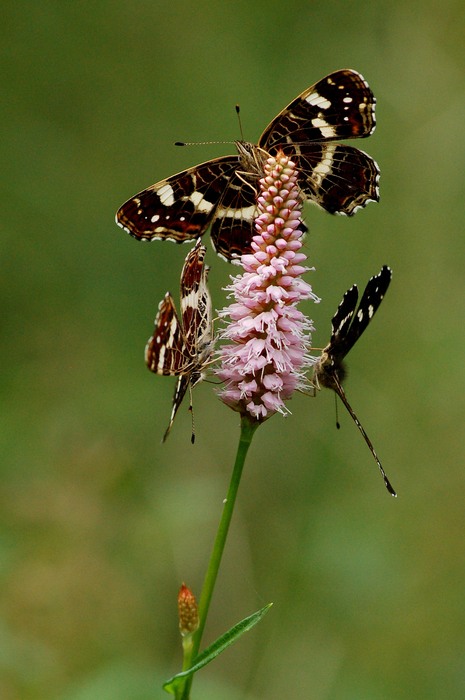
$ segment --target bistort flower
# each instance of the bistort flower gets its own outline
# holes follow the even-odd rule
[[[319,301],[308,284],[302,278],[302,274],[310,269],[303,265],[307,257],[301,252],[303,232],[301,222],[302,201],[297,183],[296,165],[284,153],[280,152],[265,161],[258,200],[259,215],[255,221],[256,234],[252,239],[252,254],[241,255],[241,263],[244,273],[232,279],[232,284],[226,288],[234,299],[231,305],[220,312],[220,317],[231,319],[220,336],[231,342],[220,349],[221,365],[216,374],[224,383],[219,397],[233,409],[258,421],[264,421],[276,412],[288,413],[285,403],[297,389],[308,389],[305,373],[314,361],[310,355],[312,323],[296,306],[300,301],[308,299]]]

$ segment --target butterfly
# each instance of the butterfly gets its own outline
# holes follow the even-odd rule
[[[249,252],[257,213],[256,203],[258,179],[263,176],[263,164],[267,158],[281,150],[296,162],[302,195],[332,214],[352,215],[370,201],[379,201],[379,170],[375,161],[360,149],[334,142],[341,139],[368,137],[375,130],[375,98],[365,79],[355,70],[343,69],[330,74],[303,92],[275,117],[263,132],[257,145],[243,141],[236,141],[237,154],[217,158],[200,164],[152,185],[124,203],[116,214],[116,223],[134,237],[141,240],[169,239],[180,243],[200,237],[211,225],[211,238],[217,253],[229,261]]]
[[[178,317],[173,299],[168,291],[160,304],[155,322],[155,329],[145,348],[145,360],[149,369],[156,374],[178,377],[174,393],[169,424],[164,434],[163,441],[167,438],[187,389],[190,393],[190,408],[192,412],[192,388],[204,378],[204,370],[211,357],[213,349],[212,316],[212,307],[210,295],[207,286],[208,267],[204,263],[206,249],[199,239],[186,257],[181,275],[180,294],[181,318]],[[191,442],[195,440],[194,428],[192,424]]]
[[[322,386],[333,390],[339,396],[364,438],[378,466],[387,489],[392,496],[397,495],[388,478],[369,438],[347,399],[342,384],[347,374],[344,362],[345,357],[365,330],[379,307],[391,281],[392,272],[389,267],[383,266],[380,272],[369,279],[357,309],[358,295],[358,289],[355,284],[345,293],[332,320],[332,331],[330,340],[314,367],[313,383],[318,389]]]

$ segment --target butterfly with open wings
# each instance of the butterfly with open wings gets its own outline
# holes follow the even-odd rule
[[[391,281],[392,272],[389,267],[383,266],[380,272],[369,279],[357,309],[358,295],[358,289],[355,284],[345,293],[332,320],[332,331],[330,341],[323,350],[321,356],[314,367],[313,383],[316,388],[324,387],[332,389],[339,396],[364,438],[378,466],[387,489],[392,496],[397,495],[386,474],[368,436],[348,401],[342,385],[347,372],[344,362],[345,357],[365,330],[379,307]]]
[[[148,368],[156,374],[178,377],[175,389],[169,425],[164,434],[163,441],[167,438],[187,389],[191,392],[193,387],[204,378],[204,370],[210,359],[213,351],[212,316],[211,298],[207,286],[208,267],[204,263],[206,249],[199,240],[186,257],[181,275],[180,292],[181,320],[178,316],[173,299],[168,292],[161,302],[155,322],[155,332],[146,345],[145,358]],[[192,443],[196,437],[192,428]],[[192,396],[190,396],[190,409],[192,412]]]
[[[370,201],[378,201],[379,170],[375,161],[360,149],[334,142],[336,140],[368,137],[375,130],[375,98],[365,79],[355,70],[343,69],[330,74],[303,92],[275,117],[262,134],[257,144],[236,140],[237,154],[217,158],[200,164],[152,185],[130,199],[119,208],[116,217],[116,223],[138,240],[169,239],[180,243],[200,237],[211,224],[211,238],[217,253],[229,261],[249,251],[254,230],[253,225],[256,214],[257,181],[262,175],[264,159],[280,150],[297,162],[301,194],[330,213],[352,215]]]

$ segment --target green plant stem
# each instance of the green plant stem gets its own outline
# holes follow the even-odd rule
[[[199,601],[199,628],[193,636],[192,645],[189,650],[185,650],[183,665],[183,670],[190,668],[193,664],[198,653],[219,569],[234,508],[245,460],[254,432],[260,423],[242,416],[240,438],[233,470],[219,525]],[[179,700],[189,700],[193,676],[189,676],[186,680],[182,693]]]

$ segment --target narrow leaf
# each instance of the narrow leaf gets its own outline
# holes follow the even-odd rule
[[[188,670],[178,673],[163,684],[163,689],[174,695],[180,684],[189,676],[193,674],[209,663],[246,632],[256,625],[268,611],[273,604],[270,603],[259,610],[242,620],[221,636],[201,653],[196,658],[194,665]]]

